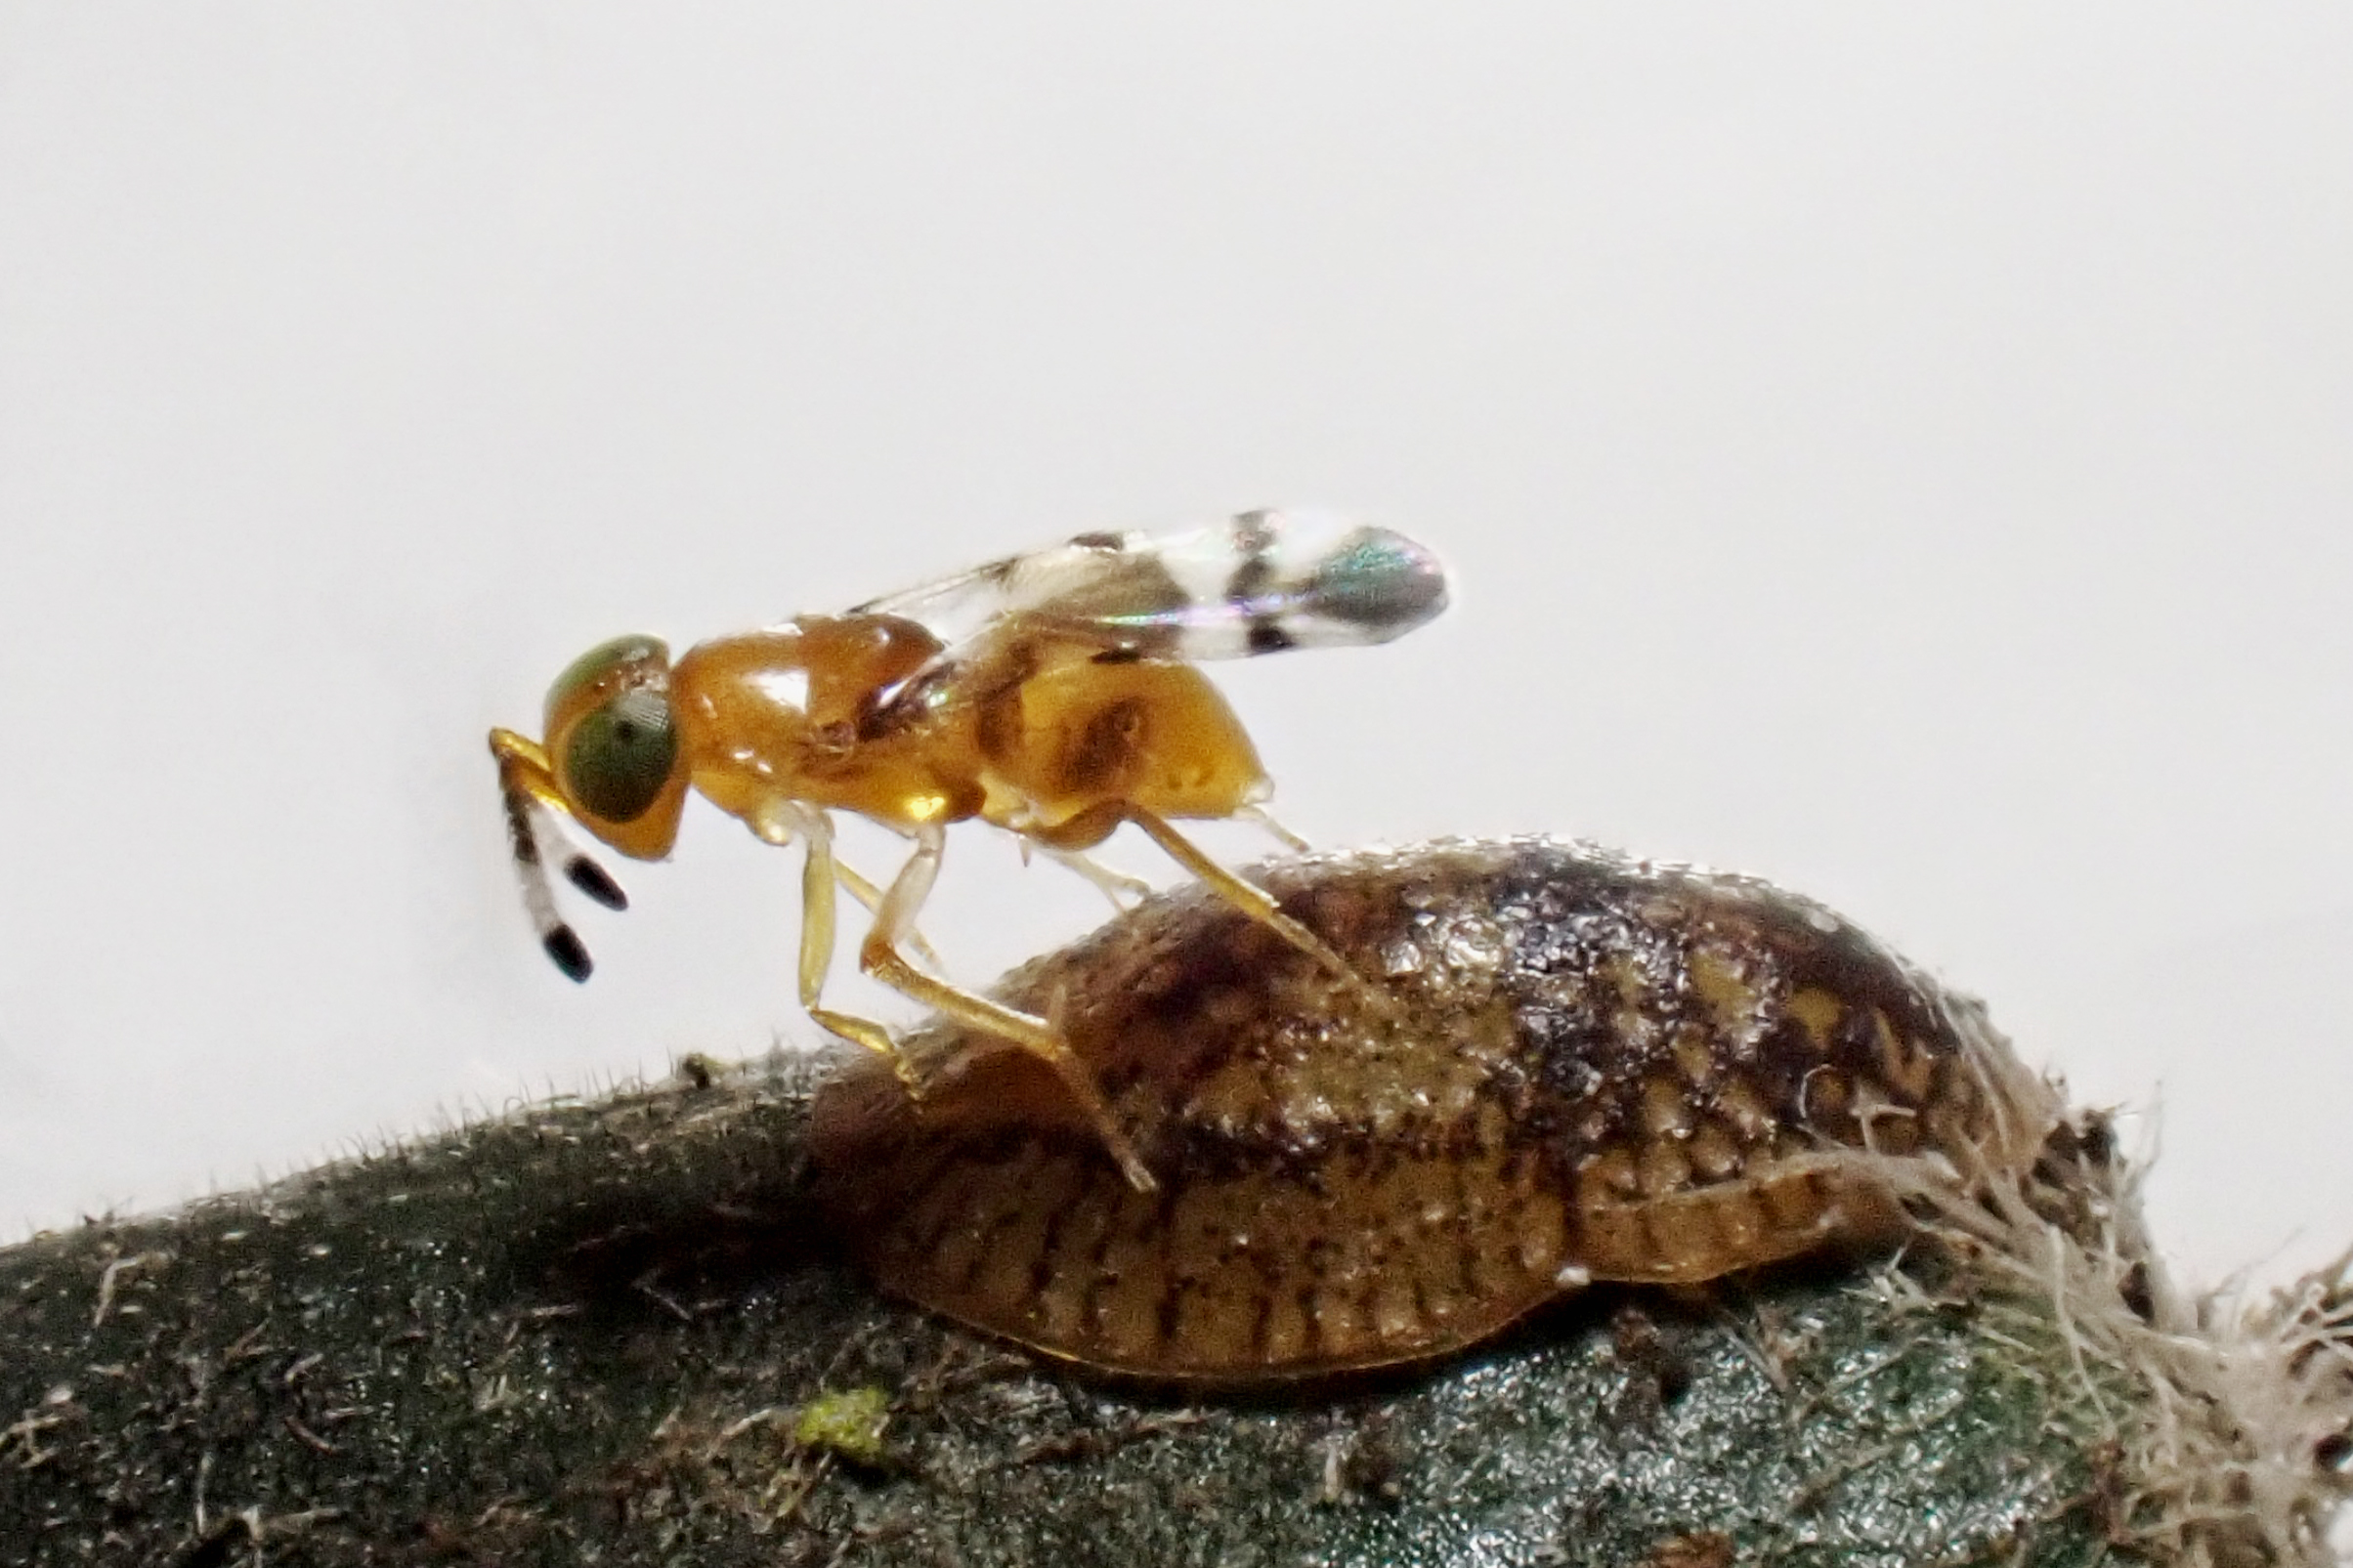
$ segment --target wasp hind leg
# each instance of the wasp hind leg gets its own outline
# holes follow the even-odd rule
[[[1003,1038],[1038,1056],[1057,1075],[1131,1185],[1139,1192],[1152,1192],[1157,1185],[1130,1138],[1120,1128],[1091,1073],[1053,1026],[917,969],[900,949],[911,944],[917,914],[935,881],[945,843],[944,830],[934,825],[918,830],[916,850],[881,896],[859,955],[861,971],[969,1029]],[[924,1077],[883,1024],[822,1007],[822,985],[834,953],[835,869],[828,823],[812,811],[813,825],[800,827],[809,845],[803,882],[804,913],[799,974],[801,999],[813,1019],[831,1032],[885,1057],[911,1098],[920,1101]]]
[[[1280,910],[1272,896],[1234,873],[1174,828],[1167,820],[1138,806],[1123,805],[1120,815],[1139,827],[1176,862],[1230,905],[1278,935],[1358,991],[1367,1000],[1386,1012],[1394,1013],[1399,1005],[1389,993],[1362,975],[1339,953],[1308,928]]]
[[[1152,893],[1152,885],[1143,879],[1116,870],[1079,850],[1066,849],[1024,834],[1020,840],[1025,852],[1033,846],[1045,857],[1071,869],[1102,892],[1116,911],[1125,913],[1133,907],[1129,900],[1141,901]]]
[[[1313,847],[1307,839],[1289,828],[1261,805],[1249,804],[1232,813],[1235,820],[1248,822],[1260,827],[1296,854],[1311,853]]]

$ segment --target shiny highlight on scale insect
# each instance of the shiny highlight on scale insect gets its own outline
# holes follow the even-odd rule
[[[888,1062],[902,1092],[920,1094],[925,1077],[880,1023],[825,1007],[821,994],[834,950],[836,883],[873,913],[858,958],[864,972],[973,1032],[1019,1046],[1047,1066],[1134,1190],[1151,1191],[1155,1181],[1049,1012],[1009,1007],[918,966],[917,917],[938,872],[948,825],[978,817],[1113,888],[1127,883],[1083,853],[1132,823],[1228,906],[1358,991],[1372,991],[1330,947],[1176,830],[1171,820],[1254,817],[1271,787],[1248,735],[1195,661],[1307,648],[1384,643],[1433,618],[1447,603],[1444,571],[1427,550],[1394,532],[1325,513],[1262,510],[1181,534],[1091,533],[848,610],[701,643],[674,661],[652,636],[619,637],[584,654],[549,689],[539,742],[505,728],[490,733],[525,904],[554,963],[577,981],[592,967],[583,943],[555,908],[540,838],[542,814],[576,823],[621,855],[650,860],[668,854],[690,787],[740,819],[764,842],[806,846],[798,989],[813,1019]],[[904,833],[915,849],[887,885],[861,877],[834,855],[831,812],[850,812]],[[592,859],[574,853],[563,864],[572,885],[606,908],[625,908],[622,890]]]

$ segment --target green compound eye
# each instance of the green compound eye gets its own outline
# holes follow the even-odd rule
[[[660,639],[640,634],[630,634],[606,641],[575,659],[551,684],[546,704],[551,731],[558,715],[599,682],[630,665],[643,664],[666,668],[667,648]]]
[[[666,697],[659,690],[636,688],[621,692],[580,719],[568,740],[564,761],[565,782],[578,808],[608,823],[627,823],[638,818],[654,805],[669,781],[678,757],[678,740]]]

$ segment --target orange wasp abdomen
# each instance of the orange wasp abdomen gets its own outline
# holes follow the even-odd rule
[[[1254,745],[1227,702],[1200,671],[1188,665],[1147,660],[1109,661],[1080,657],[1053,663],[1002,693],[984,710],[977,732],[990,796],[988,819],[1068,848],[1088,848],[1109,834],[1130,805],[1168,818],[1228,818],[1265,796],[1270,785]]]

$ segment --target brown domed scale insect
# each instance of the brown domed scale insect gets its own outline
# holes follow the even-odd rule
[[[1381,1008],[1294,945],[1198,888],[1178,890],[1013,973],[997,993],[1005,1005],[1054,1015],[1158,1190],[1136,1190],[1039,1059],[947,1020],[901,1042],[921,1058],[929,1091],[913,1105],[883,1064],[859,1058],[818,1093],[811,1133],[821,1198],[885,1289],[964,1323],[1085,1367],[1153,1379],[1225,1385],[1303,1378],[1434,1358],[1484,1339],[1542,1304],[1597,1281],[1690,1284],[1832,1246],[1893,1238],[1905,1222],[1888,1162],[1970,1175],[2027,1167],[2057,1112],[2048,1087],[2019,1065],[1977,1002],[1947,993],[1862,932],[1818,906],[1752,879],[1644,862],[1562,841],[1522,839],[1301,858],[1253,872],[1281,905],[1397,1002]]]
[[[1305,648],[1384,643],[1434,617],[1447,604],[1445,572],[1429,551],[1392,531],[1323,512],[1261,510],[1179,534],[1091,533],[845,611],[704,642],[672,661],[663,641],[629,635],[592,649],[559,676],[546,697],[542,743],[502,728],[490,733],[523,898],[551,959],[577,981],[592,968],[583,943],[556,911],[539,837],[543,816],[578,825],[624,856],[655,860],[668,855],[690,787],[740,819],[766,843],[806,845],[798,980],[802,1003],[823,1027],[889,1061],[908,1094],[924,1084],[884,1025],[822,1005],[834,947],[836,881],[875,915],[858,954],[863,971],[965,1027],[1019,1046],[1047,1065],[1137,1189],[1153,1180],[1104,1107],[1092,1078],[1038,1006],[1005,1005],[918,966],[917,919],[940,867],[948,825],[979,817],[1110,887],[1142,886],[1095,865],[1083,854],[1132,823],[1226,904],[1361,990],[1337,954],[1176,830],[1170,819],[1257,817],[1271,787],[1247,734],[1196,661]],[[834,856],[831,812],[850,812],[905,834],[914,850],[886,887],[857,874]],[[571,855],[565,875],[607,908],[625,908],[623,892],[593,860]]]

